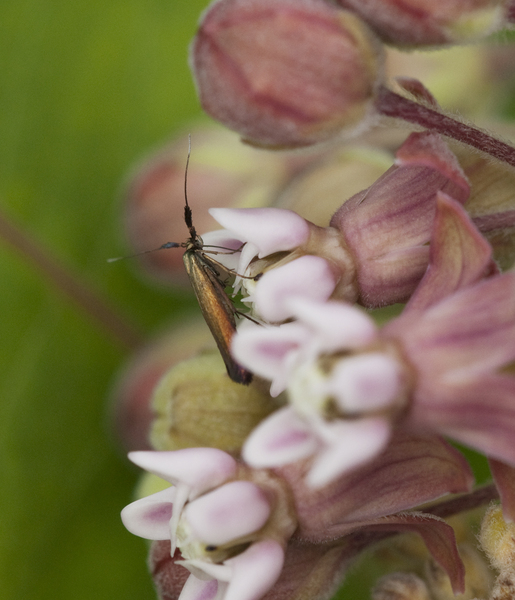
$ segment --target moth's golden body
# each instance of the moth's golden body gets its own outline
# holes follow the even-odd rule
[[[201,237],[195,234],[186,243],[186,250],[183,256],[184,264],[203,316],[216,342],[225,364],[228,374],[233,381],[243,384],[249,384],[252,378],[250,373],[235,362],[230,353],[231,340],[236,330],[235,314],[236,310],[231,300],[227,295],[222,277],[222,266],[205,254]]]

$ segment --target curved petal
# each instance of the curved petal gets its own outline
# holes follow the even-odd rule
[[[294,463],[276,470],[296,492],[296,508],[300,538],[314,542],[326,542],[347,535],[356,524],[413,508],[448,493],[468,492],[474,480],[468,463],[460,453],[441,438],[434,436],[416,436],[397,429],[384,451],[375,459],[348,473],[321,489],[313,490],[305,480],[305,465]]]
[[[451,376],[457,384],[466,381],[505,365],[515,360],[515,272],[511,271],[489,278],[455,293],[423,311],[404,314],[388,323],[382,330],[384,335],[397,337],[403,345],[406,355],[421,375],[435,381],[442,375],[450,382]]]
[[[307,329],[297,323],[287,323],[276,327],[262,326],[246,324],[238,329],[237,333],[233,337],[231,351],[238,363],[250,369],[253,373],[270,380],[274,381],[274,387],[272,395],[275,396],[285,389],[287,364],[291,362],[288,356],[298,352],[301,347],[308,342],[311,337]]]
[[[203,246],[204,252],[228,269],[237,272],[241,254],[240,250],[244,242],[236,237],[230,232],[226,230],[214,230],[206,233],[202,235]]]
[[[200,493],[217,486],[229,479],[235,474],[237,466],[235,459],[225,452],[214,448],[189,448],[175,451],[138,451],[129,453],[129,459],[134,463],[147,471],[175,484],[181,483],[186,485],[190,488],[189,499],[196,497]]]
[[[449,576],[452,588],[455,594],[463,593],[465,589],[465,568],[458,552],[453,528],[438,517],[425,513],[404,513],[385,517],[373,522],[369,522],[364,525],[367,530],[381,531],[414,532],[420,535],[433,557]]]
[[[330,297],[336,287],[337,281],[328,261],[318,256],[305,255],[286,264],[266,272],[257,283],[254,295],[254,299],[256,311],[265,319],[274,322],[284,321],[293,315],[288,301],[299,297],[314,300],[325,301]]]
[[[440,191],[437,195],[436,211],[431,238],[428,270],[408,303],[405,310],[420,310],[428,307],[461,288],[468,286],[477,282],[492,270],[494,266],[492,259],[492,247],[480,233],[460,203]]]
[[[285,407],[275,412],[264,420],[253,431],[247,439],[242,450],[243,459],[250,465],[256,468],[264,468],[278,466],[299,460],[313,454],[318,448],[317,440],[308,424],[298,416],[292,407]]]
[[[386,407],[395,402],[401,392],[402,376],[402,369],[400,364],[391,356],[381,352],[369,352],[354,355],[340,360],[335,366],[328,381],[328,390],[334,397],[339,408],[346,413],[361,413]]]
[[[193,559],[178,561],[175,563],[181,565],[190,571],[196,578],[206,580],[212,578],[216,579],[220,582],[229,582],[232,575],[232,569],[224,564],[216,564],[200,559]]]
[[[490,457],[499,459],[515,468],[515,377],[507,375],[480,376],[464,386],[441,386],[425,390],[417,395],[413,407],[413,417],[416,421],[434,429],[441,433],[483,452]]]
[[[224,600],[259,600],[277,581],[281,573],[284,562],[285,553],[281,545],[273,540],[265,540],[253,544],[244,552],[234,558],[228,560],[223,564],[231,566],[233,573]]]
[[[175,499],[175,488],[168,488],[162,491],[134,502],[125,507],[121,513],[121,518],[124,525],[131,533],[149,540],[165,540],[170,539],[170,522],[173,510],[173,503]]]
[[[255,245],[259,250],[258,256],[261,258],[275,252],[291,250],[303,244],[309,238],[309,225],[307,221],[292,211],[278,208],[213,208],[208,211],[223,227],[235,233],[236,237],[241,238]]]
[[[362,419],[350,422],[341,420],[325,424],[327,446],[317,454],[306,479],[307,485],[314,488],[322,488],[351,470],[369,461],[380,453],[386,445],[391,435],[391,428],[389,422],[385,419],[375,418],[373,419]]]
[[[335,351],[341,349],[353,349],[362,347],[371,343],[377,338],[378,330],[372,318],[362,310],[347,303],[334,301],[320,302],[314,301],[304,298],[297,298],[289,302],[293,315],[315,332],[320,339],[320,346],[327,351]]]
[[[270,515],[271,507],[263,491],[256,485],[248,481],[233,481],[217,488],[213,491],[203,495],[187,505],[184,514],[196,538],[208,544],[221,545],[245,536],[258,530],[264,526]]]
[[[515,522],[515,468],[495,459],[490,459],[489,461],[491,472],[500,495],[503,511],[504,519],[508,522]]]

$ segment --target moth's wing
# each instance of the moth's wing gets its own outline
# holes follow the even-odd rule
[[[241,384],[248,385],[252,379],[252,374],[235,362],[230,353],[231,340],[236,330],[235,313],[235,308],[225,291],[224,286],[220,280],[218,275],[202,255],[194,251],[186,251],[183,258],[186,270],[204,318],[216,342],[225,364],[229,377],[234,381]]]

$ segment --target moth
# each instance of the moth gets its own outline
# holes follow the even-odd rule
[[[245,315],[237,310],[225,290],[225,277],[235,274],[211,257],[205,249],[202,238],[198,235],[193,224],[192,212],[188,203],[187,190],[187,175],[191,150],[189,149],[186,163],[184,193],[185,199],[184,220],[189,232],[189,238],[183,243],[167,242],[155,250],[184,247],[183,262],[203,316],[214,338],[225,364],[228,375],[234,382],[245,385],[251,384],[252,378],[252,373],[241,366],[232,358],[230,351],[231,340],[236,330],[236,314]]]
[[[188,204],[186,195],[186,202],[184,210],[184,219],[189,231],[189,237],[186,241],[176,246],[185,248],[183,262],[203,316],[213,336],[224,361],[229,377],[238,384],[249,385],[252,379],[252,374],[237,363],[232,357],[230,351],[231,340],[236,330],[236,322],[235,317],[238,312],[225,290],[225,283],[222,277],[223,273],[229,274],[228,270],[206,253],[202,239],[197,233],[192,222],[192,211]]]

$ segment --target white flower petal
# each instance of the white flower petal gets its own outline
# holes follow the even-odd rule
[[[356,349],[370,344],[377,338],[378,330],[372,318],[360,309],[343,302],[328,301],[324,302],[314,301],[303,298],[295,298],[289,302],[293,316],[297,317],[300,321],[314,331],[320,339],[319,344],[326,351],[334,351],[342,349]]]
[[[252,260],[258,255],[258,248],[253,244],[248,241],[242,249],[239,262],[236,270],[237,270],[238,275],[245,275],[247,268]],[[256,284],[254,279],[246,279],[238,276],[235,281],[234,288],[235,292],[242,287],[249,296],[250,294],[250,290],[254,289]],[[244,298],[244,302],[249,299]]]
[[[242,240],[235,238],[233,234],[226,230],[216,230],[205,233],[201,236],[204,246],[204,250],[207,255],[227,268],[235,272],[237,271],[241,255],[239,250],[244,243]]]
[[[324,301],[328,299],[334,290],[337,282],[328,262],[324,259],[317,256],[305,255],[286,264],[266,272],[257,283],[254,296],[256,312],[265,319],[274,322],[286,320],[292,316],[292,311],[288,302],[295,298],[304,298]]]
[[[275,412],[264,420],[248,437],[242,449],[242,456],[247,463],[256,468],[263,468],[279,466],[296,461],[311,455],[318,449],[318,443],[308,424],[297,415],[292,407],[285,407]]]
[[[307,221],[292,211],[278,208],[242,208],[238,209],[222,208],[213,208],[208,211],[223,227],[233,232],[236,236],[254,244],[259,250],[258,256],[261,258],[275,252],[291,250],[303,244],[309,236],[309,225]]]
[[[400,366],[394,358],[380,352],[359,354],[341,360],[335,365],[328,382],[328,389],[334,396],[338,405],[342,410],[350,412],[360,412],[384,408],[396,400],[401,389],[401,377]]]
[[[273,587],[281,573],[284,562],[284,551],[281,545],[273,540],[265,540],[253,544],[243,553],[224,562],[232,568],[233,572],[224,600],[258,600]]]
[[[232,575],[232,569],[224,564],[216,564],[200,559],[192,559],[188,560],[176,561],[176,564],[180,564],[190,571],[196,578],[201,579],[215,578],[220,582],[229,582]]]
[[[220,600],[224,597],[219,594],[219,582],[215,579],[200,579],[191,574],[184,585],[182,589],[178,600]]]
[[[391,431],[389,423],[386,419],[375,418],[347,422],[340,420],[325,425],[325,436],[326,448],[318,454],[306,478],[307,484],[314,488],[320,488],[330,483],[347,472],[370,460],[379,454],[384,448],[389,440]]]
[[[268,520],[271,511],[269,503],[263,491],[256,485],[248,481],[232,481],[202,496],[187,505],[184,515],[196,538],[207,544],[221,545],[245,536],[262,528]]]
[[[189,500],[201,493],[217,486],[229,479],[235,474],[237,466],[236,461],[229,454],[214,448],[188,448],[183,450],[171,451],[138,451],[129,453],[129,459],[134,463],[147,471],[175,484],[182,483],[190,488]]]
[[[274,386],[274,395],[278,395],[284,388],[285,384],[285,369],[288,355],[298,350],[310,337],[309,332],[303,327],[297,323],[287,323],[277,327],[255,325],[248,323],[239,327],[237,332],[233,337],[231,351],[236,361],[256,374],[269,380],[282,382]]]
[[[125,507],[121,513],[121,518],[124,525],[131,533],[149,540],[165,540],[170,539],[170,520],[172,516],[175,493],[175,488],[168,488],[164,490],[141,499],[134,502]]]

